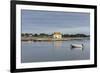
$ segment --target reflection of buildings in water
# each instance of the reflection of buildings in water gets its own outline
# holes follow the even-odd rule
[[[51,45],[52,43],[52,41],[46,41],[47,46],[48,45]]]
[[[53,45],[54,45],[55,48],[60,48],[62,45],[62,41],[54,41]]]
[[[33,41],[29,40],[30,41],[26,41],[29,43],[33,43]]]

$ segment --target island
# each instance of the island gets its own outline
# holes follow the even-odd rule
[[[21,33],[21,41],[61,41],[74,40],[81,40],[85,38],[85,39],[89,39],[90,37],[90,35],[82,34],[63,34],[60,32],[55,32],[51,34],[39,33],[41,34],[34,33],[36,34],[30,33]]]

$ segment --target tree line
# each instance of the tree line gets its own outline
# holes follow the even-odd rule
[[[36,34],[30,33],[21,33],[21,36],[24,37],[52,37],[53,35],[54,34],[50,34],[40,33],[41,34],[34,33]],[[91,35],[81,34],[62,34],[62,37],[89,37]]]
[[[52,34],[48,34],[42,33],[39,34],[35,33],[36,34],[28,33],[21,33],[21,36],[30,37],[48,37],[52,36]]]
[[[81,34],[64,34],[61,36],[66,37],[89,37],[91,35]]]

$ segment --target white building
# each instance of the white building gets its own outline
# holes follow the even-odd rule
[[[53,38],[56,39],[62,39],[62,34],[59,32],[54,32],[53,34]]]

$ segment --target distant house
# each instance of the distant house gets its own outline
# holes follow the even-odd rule
[[[33,35],[32,34],[28,34],[28,37],[32,37]]]
[[[56,39],[61,39],[62,38],[62,34],[59,32],[54,32],[53,34],[53,38]]]

